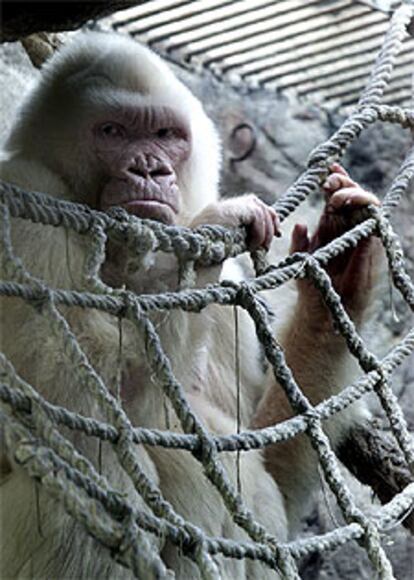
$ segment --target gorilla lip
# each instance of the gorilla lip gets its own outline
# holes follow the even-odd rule
[[[140,184],[135,183],[132,188],[123,182],[117,180],[105,186],[100,196],[100,206],[103,211],[116,206],[121,207],[131,214],[143,219],[152,219],[160,221],[167,224],[173,224],[176,220],[176,216],[179,210],[178,206],[170,202],[167,195],[154,183],[148,184],[144,187]],[[126,190],[123,186],[127,185]]]
[[[176,211],[167,203],[152,199],[135,199],[119,204],[122,207],[129,213],[144,219],[154,219],[169,224],[173,223],[175,220]]]

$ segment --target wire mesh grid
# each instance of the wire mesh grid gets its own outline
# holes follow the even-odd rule
[[[139,578],[167,577],[167,569],[143,532],[165,536],[198,564],[202,578],[219,577],[213,556],[258,559],[285,578],[299,578],[297,559],[309,552],[331,550],[351,540],[358,540],[366,549],[373,567],[381,578],[394,578],[392,568],[381,544],[381,532],[397,522],[414,504],[414,484],[409,485],[371,519],[360,510],[345,482],[322,423],[369,392],[375,391],[389,420],[392,430],[409,466],[414,464],[414,449],[404,417],[390,384],[391,373],[414,349],[414,328],[380,361],[366,347],[342,305],[324,267],[331,259],[375,233],[385,249],[393,282],[409,306],[414,311],[414,286],[406,270],[402,248],[388,219],[414,176],[414,148],[400,169],[380,208],[369,208],[363,222],[311,255],[298,252],[269,267],[261,254],[255,255],[256,277],[245,282],[215,284],[199,290],[190,289],[164,294],[140,295],[107,287],[99,277],[107,239],[122,234],[131,252],[163,251],[174,253],[190,272],[195,263],[221,263],[226,257],[238,255],[246,249],[244,232],[208,226],[193,230],[156,224],[121,213],[109,216],[83,206],[53,199],[39,193],[27,192],[1,181],[1,237],[4,278],[0,285],[0,295],[18,297],[32,304],[49,322],[52,336],[62,336],[65,353],[71,362],[74,380],[83,382],[107,412],[108,422],[97,421],[49,403],[18,375],[5,356],[1,355],[0,397],[4,404],[1,414],[10,453],[45,490],[63,503],[65,509]],[[176,379],[149,314],[174,309],[198,312],[211,303],[240,306],[250,314],[267,358],[296,415],[273,427],[226,436],[209,433],[191,409],[182,386]],[[226,474],[220,460],[220,452],[260,449],[294,437],[305,432],[318,456],[323,474],[341,509],[346,524],[324,535],[282,543],[266,531],[255,519]],[[308,277],[320,291],[336,325],[366,375],[335,396],[313,407],[298,386],[273,335],[257,293],[278,287],[295,277]],[[59,307],[63,306],[95,309],[132,321],[146,341],[149,365],[179,419],[183,433],[134,427],[118,399],[113,396],[86,356]],[[326,178],[327,168],[366,127],[376,121],[389,122],[414,129],[414,111],[380,104],[381,98],[414,11],[413,5],[405,4],[396,11],[370,79],[356,109],[335,134],[311,154],[307,170],[275,205],[282,221]],[[235,522],[248,533],[249,541],[242,542],[211,536],[181,517],[142,470],[134,451],[137,444],[187,450],[202,463],[205,475],[217,489]],[[14,254],[10,236],[10,219],[17,217],[72,230],[89,237],[91,250],[88,258],[89,286],[86,292],[52,289],[30,274]],[[144,513],[114,490],[109,483],[58,429],[60,425],[113,444],[120,464],[152,511]]]

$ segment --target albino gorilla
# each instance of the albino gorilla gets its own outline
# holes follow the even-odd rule
[[[38,190],[65,200],[85,203],[101,211],[119,205],[136,216],[193,227],[209,223],[247,227],[250,248],[267,247],[280,230],[276,213],[253,195],[218,201],[220,150],[216,131],[201,106],[158,57],[128,38],[89,32],[75,37],[44,68],[42,79],[25,102],[9,136],[1,167],[1,177],[30,190]],[[84,533],[55,501],[40,489],[37,500],[33,481],[7,452],[7,440],[2,461],[2,577],[7,578],[131,578],[131,572],[117,564],[102,547]],[[223,434],[236,432],[236,392],[234,370],[234,333],[232,309],[210,307],[201,314],[170,313],[155,320],[166,352],[196,414],[212,432]],[[316,457],[305,437],[241,456],[241,494],[259,522],[283,542],[292,534],[318,481]],[[99,405],[82,384],[76,384],[61,345],[37,310],[16,298],[1,298],[2,348],[21,376],[52,402],[103,420]],[[297,286],[297,299],[291,310],[290,322],[277,333],[295,377],[313,404],[337,392],[349,381],[352,364],[343,340],[333,332],[328,313],[311,284],[303,280]],[[188,452],[139,447],[136,451],[142,468],[177,512],[212,536],[247,539],[246,533],[232,521],[219,495],[202,473],[201,467]],[[13,220],[12,233],[15,252],[32,273],[55,288],[85,289],[86,238],[64,229],[35,225],[26,220]],[[265,373],[252,323],[240,312],[241,410],[242,426],[258,427],[274,424],[293,414],[279,385]],[[164,429],[166,425],[165,400],[146,363],[145,348],[134,326],[124,321],[121,394],[123,405],[134,425]],[[315,233],[309,238],[305,225],[296,225],[292,238],[292,251],[313,251],[348,228],[354,208],[378,202],[374,195],[364,191],[336,164],[325,184],[327,203]],[[112,391],[116,391],[119,348],[119,320],[97,311],[61,308],[90,361]],[[333,262],[328,269],[353,318],[361,323],[370,295],[377,256],[376,242],[372,239]],[[101,276],[108,285],[144,292],[177,288],[177,268],[171,257],[163,255],[134,269],[120,245],[111,244]],[[222,579],[277,578],[277,573],[256,562],[215,557]],[[141,508],[147,510],[107,444],[103,447],[102,471],[112,484]],[[148,536],[161,552],[164,561],[180,580],[200,577],[196,565],[165,540]],[[355,406],[326,425],[335,445],[347,427],[366,413]],[[98,442],[72,433],[73,441],[95,464],[98,460]],[[219,267],[199,270],[199,284],[219,278]],[[230,478],[236,480],[235,454],[221,456]],[[175,414],[170,408],[171,429],[180,430]],[[215,330],[215,321],[220,319],[220,331]]]

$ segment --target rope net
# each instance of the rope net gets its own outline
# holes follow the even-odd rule
[[[267,265],[260,252],[255,255],[256,277],[240,283],[218,283],[204,288],[150,295],[140,295],[106,286],[99,277],[107,239],[124,239],[129,250],[139,255],[159,251],[174,253],[183,267],[183,278],[189,277],[195,264],[215,264],[246,250],[245,233],[208,225],[192,230],[141,220],[120,211],[107,215],[83,206],[54,199],[39,193],[27,192],[1,181],[1,238],[4,279],[0,284],[0,295],[20,298],[36,307],[49,322],[52,336],[62,336],[66,356],[70,360],[75,381],[82,381],[107,412],[108,422],[98,421],[49,403],[19,376],[4,355],[0,356],[1,372],[0,397],[4,404],[1,413],[10,453],[45,490],[63,503],[65,509],[138,578],[167,577],[167,569],[143,532],[165,536],[196,562],[203,578],[218,578],[213,556],[258,559],[287,579],[299,578],[297,560],[310,552],[332,550],[351,540],[358,540],[367,551],[372,565],[381,578],[394,578],[392,568],[379,539],[382,531],[397,523],[414,504],[414,484],[410,484],[370,518],[359,509],[342,476],[337,459],[321,423],[374,390],[388,418],[392,430],[408,464],[414,465],[414,448],[404,417],[390,384],[391,374],[414,350],[414,327],[381,361],[367,349],[344,308],[324,268],[331,259],[374,233],[382,240],[394,285],[414,311],[414,285],[406,270],[402,248],[389,220],[414,174],[414,147],[398,172],[380,208],[369,207],[361,222],[314,254],[293,253],[275,265]],[[251,317],[266,356],[295,413],[294,417],[272,427],[220,437],[207,431],[190,408],[184,389],[175,377],[156,330],[149,317],[152,312],[176,309],[199,312],[211,303],[243,307]],[[226,474],[220,460],[220,452],[256,450],[294,437],[305,432],[316,451],[323,474],[341,509],[346,524],[323,535],[282,543],[268,533],[254,518]],[[286,363],[282,349],[276,344],[258,292],[276,288],[296,277],[308,277],[320,291],[338,329],[365,374],[339,394],[313,407],[302,393]],[[58,306],[92,308],[132,321],[144,338],[151,370],[179,419],[183,433],[133,427],[126,412],[91,365]],[[380,104],[414,7],[404,3],[394,14],[370,80],[354,112],[329,140],[312,152],[307,170],[275,205],[282,221],[325,180],[330,163],[340,158],[349,144],[369,125],[380,120],[414,129],[414,111]],[[246,531],[250,539],[243,542],[210,536],[180,516],[141,469],[134,450],[137,444],[187,450],[201,462],[205,475],[217,489],[234,521]],[[88,259],[88,288],[83,292],[52,289],[30,274],[14,254],[10,234],[10,219],[19,217],[38,223],[67,228],[89,237],[91,250]],[[143,512],[117,492],[59,429],[63,426],[113,444],[119,462],[152,512]]]

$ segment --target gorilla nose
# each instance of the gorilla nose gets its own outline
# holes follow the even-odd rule
[[[128,173],[145,179],[152,178],[154,180],[158,178],[167,176],[172,175],[173,171],[166,163],[157,163],[150,159],[146,160],[138,159],[140,160],[134,160],[129,166],[127,170]]]
[[[148,168],[143,167],[134,165],[128,166],[127,173],[135,177],[140,177],[144,179],[147,179],[150,175]]]

